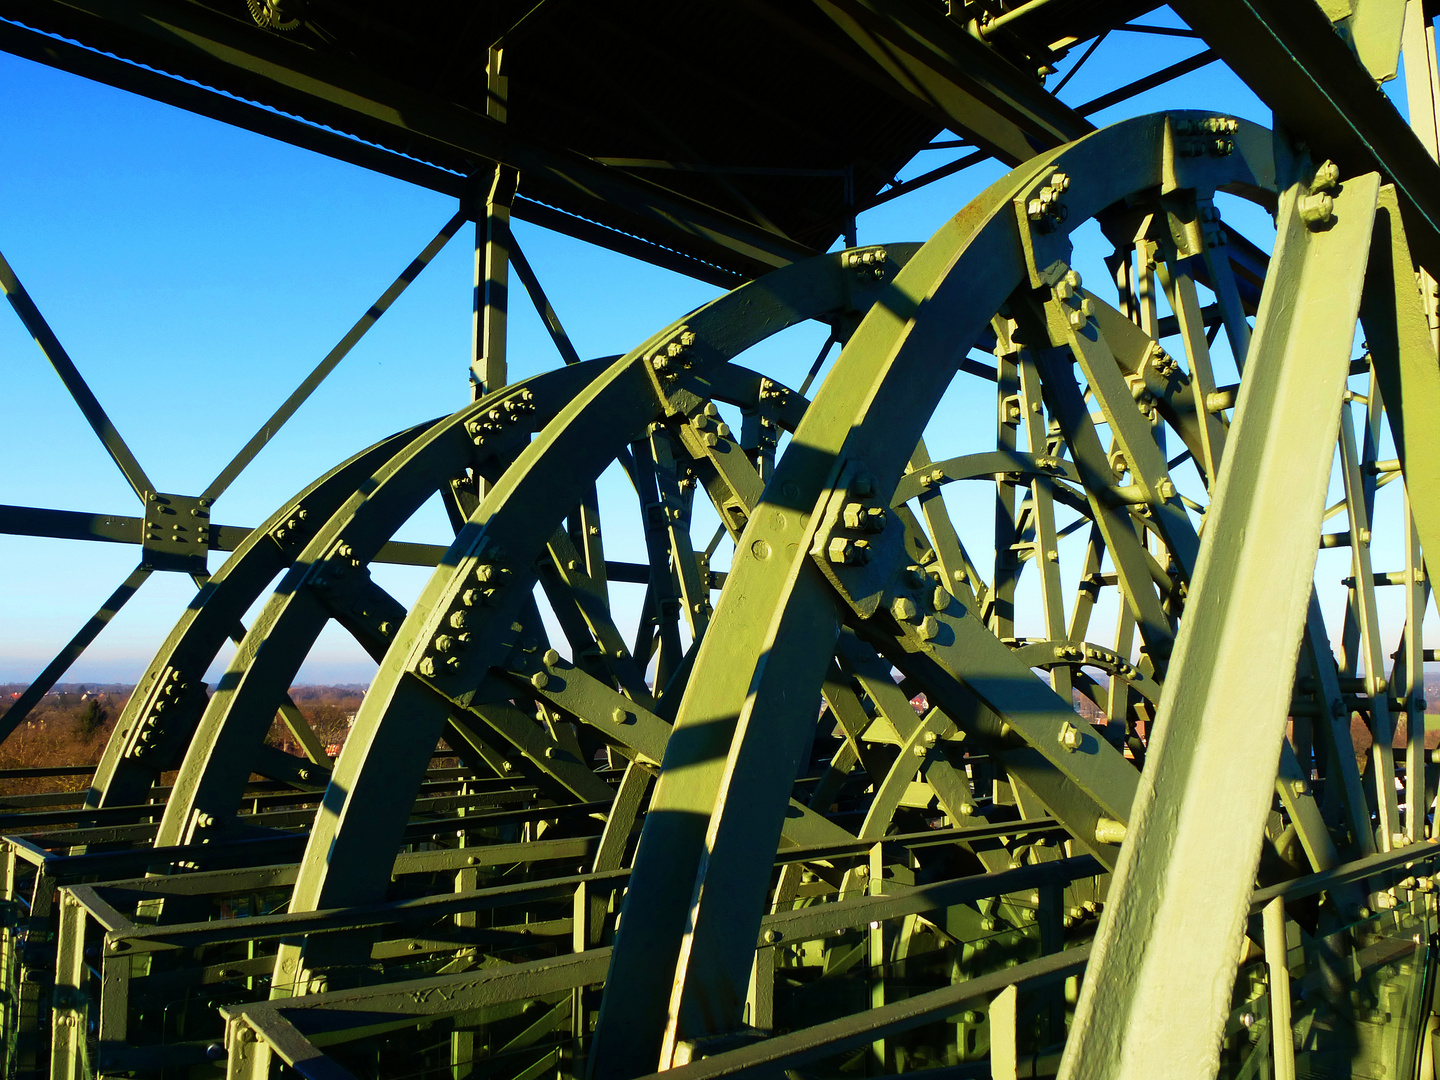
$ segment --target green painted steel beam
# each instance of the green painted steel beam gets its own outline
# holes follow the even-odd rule
[[[1367,273],[1361,316],[1415,521],[1424,551],[1440,553],[1440,367],[1422,300],[1414,285],[1413,264],[1394,187],[1387,185],[1380,192],[1373,254]]]
[[[1348,181],[1334,196],[1334,217],[1327,229],[1304,221],[1319,193],[1295,183],[1281,198],[1277,243],[1227,447],[1206,521],[1194,578],[1131,819],[1062,1064],[1062,1080],[1214,1077],[1267,815],[1270,809],[1307,612],[1379,185],[1374,173]]]

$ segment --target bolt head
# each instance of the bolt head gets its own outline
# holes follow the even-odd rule
[[[899,597],[891,604],[891,612],[897,621],[908,622],[915,618],[918,610],[916,604],[908,597]]]
[[[1320,229],[1330,224],[1334,216],[1332,196],[1321,192],[1301,197],[1298,204],[1298,212],[1303,222],[1312,229]]]

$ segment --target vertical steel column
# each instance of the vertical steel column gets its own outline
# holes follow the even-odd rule
[[[514,169],[501,165],[495,168],[476,228],[474,299],[472,326],[472,392],[474,400],[508,383],[506,351],[510,233],[510,212],[518,177]],[[502,73],[503,49],[491,47],[487,67],[487,116],[503,123],[507,117],[508,79]]]
[[[1434,27],[1425,15],[1423,0],[1409,0],[1406,7],[1402,40],[1407,100],[1411,127],[1432,158],[1440,159],[1440,74],[1438,70]],[[1437,283],[1427,270],[1420,269],[1419,280],[1433,345],[1440,350],[1440,297],[1437,293]]]
[[[1207,518],[1193,583],[1132,814],[1060,1070],[1062,1080],[1214,1077],[1267,813],[1271,804],[1295,668],[1313,585],[1314,566],[1379,187],[1377,175],[1350,180],[1334,197],[1332,217],[1316,212],[1326,204],[1298,183],[1285,192],[1280,204],[1279,231],[1235,419]]]
[[[84,952],[87,909],[67,890],[61,890],[53,1007],[53,1025],[50,1075],[58,1080],[73,1080],[89,1073],[88,1064],[84,1061],[86,1038],[85,982],[87,973]]]
[[[1273,1054],[1273,1073],[1275,1080],[1297,1080],[1291,1012],[1290,978],[1283,898],[1277,897],[1266,905],[1263,912],[1263,942],[1270,989],[1270,1011]]]

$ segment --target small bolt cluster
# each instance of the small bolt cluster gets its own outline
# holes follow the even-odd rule
[[[920,484],[927,489],[934,487],[944,482],[945,478],[944,471],[940,468],[935,468],[923,471],[919,479]]]
[[[465,428],[476,446],[482,446],[488,436],[517,424],[522,418],[534,412],[535,408],[532,391],[522,388],[518,393],[508,397],[496,406],[487,410],[480,416],[467,422]]]
[[[685,370],[692,366],[695,359],[692,350],[697,340],[696,335],[686,327],[682,325],[669,342],[661,346],[646,357],[646,361],[660,378],[663,383],[671,383]]]
[[[1223,157],[1232,154],[1235,148],[1233,136],[1238,132],[1239,124],[1237,120],[1227,117],[1214,117],[1196,121],[1182,119],[1174,121],[1173,128],[1175,135],[1182,141],[1177,141],[1176,152],[1179,157],[1195,157],[1206,156]]]
[[[1156,406],[1156,397],[1143,371],[1125,375],[1125,380],[1136,403],[1137,410],[1152,426],[1158,424],[1160,419]]]
[[[490,604],[498,588],[502,586],[509,570],[491,562],[480,562],[472,570],[458,592],[449,609],[439,621],[439,625],[418,665],[419,673],[428,677],[458,671],[461,665],[460,656],[474,638],[469,628],[474,617],[473,609]]]
[[[1328,160],[1318,168],[1310,186],[1309,193],[1299,198],[1297,208],[1302,221],[1313,231],[1322,231],[1330,226],[1334,219],[1333,198],[1329,193],[1338,187],[1338,167]]]
[[[1077,329],[1085,325],[1093,313],[1092,302],[1088,299],[1080,295],[1082,280],[1078,271],[1070,270],[1052,287],[1052,293],[1055,299],[1068,310],[1068,319],[1071,326]]]
[[[882,280],[887,276],[886,263],[888,256],[884,247],[866,250],[846,252],[843,265],[855,272],[862,281],[867,279]]]
[[[190,686],[179,670],[170,667],[166,672],[152,701],[137,725],[137,732],[129,751],[130,757],[143,758],[154,753],[164,739],[168,722]]]
[[[293,543],[298,539],[297,534],[301,524],[308,519],[308,511],[303,507],[296,506],[285,520],[274,527],[271,534],[275,539],[282,542],[288,539]]]
[[[768,378],[761,378],[758,398],[759,402],[772,402],[777,408],[784,408],[788,406],[791,394],[791,390],[787,387]]]
[[[913,625],[921,638],[927,641],[933,640],[939,635],[940,625],[933,613],[943,612],[949,608],[952,599],[948,591],[921,566],[913,564],[905,568],[897,583],[901,591],[890,604],[890,614],[899,623]]]
[[[1068,211],[1061,198],[1071,182],[1068,175],[1062,172],[1056,172],[1049,178],[1049,182],[1038,191],[1027,203],[1027,216],[1040,232],[1051,232],[1067,219]]]
[[[357,556],[350,544],[342,541],[335,545],[329,556],[314,565],[307,576],[306,583],[314,588],[329,589],[362,568],[362,561]]]
[[[719,445],[721,441],[731,438],[731,430],[727,424],[719,420],[717,408],[713,402],[707,402],[701,410],[690,417],[689,422],[692,428],[700,434],[701,441],[706,447],[713,448]]]
[[[1212,249],[1223,247],[1228,241],[1229,237],[1222,225],[1219,210],[1212,204],[1208,204],[1200,208],[1199,218],[1202,236],[1207,248]]]
[[[148,550],[175,553],[200,554],[208,547],[209,509],[213,502],[210,498],[192,499],[180,496],[146,492],[147,507],[143,527],[143,541]],[[182,512],[188,503],[188,515]]]
[[[852,480],[848,493],[851,497],[842,510],[841,520],[836,525],[850,531],[873,535],[883,531],[889,517],[883,505],[867,505],[875,496],[875,480],[868,475],[860,474]],[[842,536],[838,535],[830,538],[826,547],[826,555],[829,562],[838,565],[861,566],[868,564],[872,555],[871,542],[864,537]]]

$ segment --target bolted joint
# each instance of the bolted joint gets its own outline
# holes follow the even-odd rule
[[[852,540],[841,537],[832,538],[827,547],[827,557],[831,563],[839,565],[853,565],[862,566],[868,564],[871,555],[869,542],[865,540]]]
[[[1067,721],[1062,723],[1058,735],[1058,740],[1061,746],[1068,752],[1074,752],[1082,748],[1084,737],[1080,730],[1073,724]]]
[[[1066,206],[1059,200],[1069,185],[1069,178],[1065,173],[1057,172],[1050,177],[1049,182],[1027,201],[1026,210],[1028,218],[1035,224],[1037,231],[1050,232],[1066,220],[1068,213]]]
[[[846,528],[869,533],[879,533],[884,529],[887,518],[886,511],[881,507],[867,507],[859,502],[850,502],[843,508],[843,520]]]

